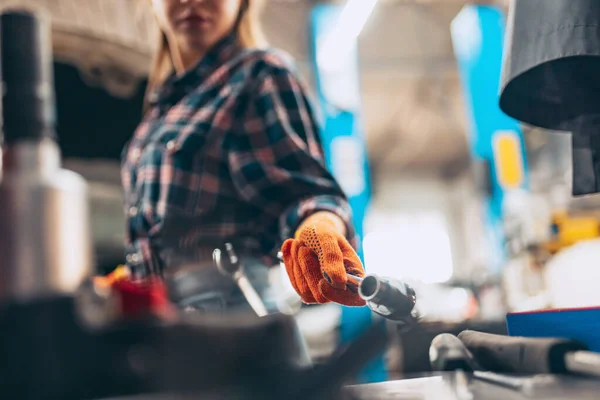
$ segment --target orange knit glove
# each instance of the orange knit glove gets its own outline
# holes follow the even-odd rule
[[[297,230],[295,239],[289,239],[285,241],[282,248],[283,260],[292,285],[304,303],[326,303],[333,302],[349,306],[362,306],[366,304],[358,295],[356,286],[351,284],[348,280],[347,274],[364,277],[364,270],[362,264],[357,254],[342,233],[344,228],[340,228],[340,221],[335,215],[325,212],[318,212],[306,219]]]

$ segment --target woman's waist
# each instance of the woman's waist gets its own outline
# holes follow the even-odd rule
[[[223,249],[227,243],[232,244],[240,261],[257,262],[270,266],[278,264],[276,246],[264,246],[264,242],[252,237],[235,237],[233,238],[211,238],[205,241],[198,238],[194,240],[166,240],[143,238],[132,240],[126,251],[127,263],[134,268],[148,268],[152,270],[164,272],[177,269],[190,267],[203,269],[213,267],[213,254],[216,249]],[[143,265],[152,263],[156,265]]]
[[[168,246],[162,247],[155,250],[163,265],[163,269],[172,269],[176,267],[191,265],[206,266],[213,266],[213,254],[216,249],[223,251],[225,250],[225,244],[231,242],[224,242],[221,244],[216,244],[213,246],[201,246],[197,247],[191,246],[187,247],[177,246],[176,247]],[[260,260],[266,256],[257,245],[253,243],[246,243],[242,246],[238,240],[233,246],[237,255],[240,260]]]
[[[163,275],[171,300],[178,304],[187,304],[205,296],[234,297],[240,294],[239,289],[232,276],[227,275],[223,273],[215,266],[208,264],[189,264],[175,268],[167,269]],[[271,269],[266,265],[259,261],[246,259],[242,264],[244,269],[244,273],[254,289],[260,292],[264,292],[270,285],[270,274]]]

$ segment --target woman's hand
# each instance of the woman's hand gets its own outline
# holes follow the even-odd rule
[[[345,226],[342,220],[334,214],[329,212],[317,212],[306,219],[299,227],[294,238],[285,241],[282,248],[283,260],[292,285],[305,303],[322,303],[334,302],[349,306],[362,306],[366,304],[358,295],[356,286],[349,283],[347,274],[364,277],[364,269],[358,256],[345,237]]]

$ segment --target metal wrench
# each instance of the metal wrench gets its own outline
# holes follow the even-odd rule
[[[231,277],[236,283],[252,309],[260,318],[269,314],[260,296],[256,291],[249,280],[240,261],[235,252],[231,243],[225,243],[225,254],[218,248],[213,251],[213,260],[215,265],[219,270],[223,274]]]

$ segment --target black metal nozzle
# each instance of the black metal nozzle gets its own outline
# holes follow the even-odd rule
[[[44,138],[54,138],[55,107],[54,103],[52,46],[51,41],[51,26],[49,21],[32,11],[11,9],[0,13],[0,71],[3,85],[2,96],[4,142],[9,144],[20,140],[40,140]]]

